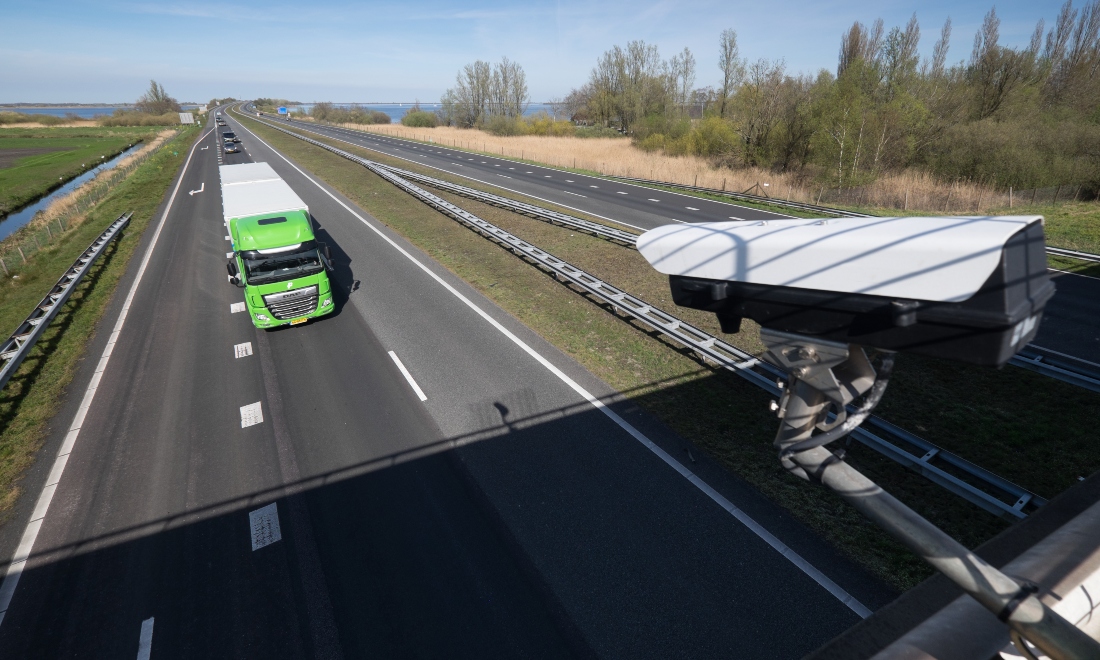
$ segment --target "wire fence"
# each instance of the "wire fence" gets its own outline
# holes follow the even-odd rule
[[[37,253],[58,241],[69,232],[78,227],[89,212],[139,167],[169,144],[175,135],[164,140],[153,148],[135,155],[125,162],[85,183],[34,216],[27,224],[0,242],[0,272],[9,277],[16,273],[32,259]]]
[[[870,208],[890,208],[904,210],[920,210],[962,214],[981,214],[989,211],[1031,206],[1051,206],[1080,201],[1100,201],[1100,197],[1080,185],[1068,185],[1020,190],[1010,188],[1006,190],[975,186],[916,186],[912,188],[886,184],[872,184],[867,186],[836,188],[820,187],[811,201],[818,205],[834,205]]]

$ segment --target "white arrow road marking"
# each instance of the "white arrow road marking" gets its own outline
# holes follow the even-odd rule
[[[205,182],[203,182],[198,190],[193,190],[188,193],[193,196],[193,195],[197,193],[200,193],[204,191],[204,188]]]
[[[249,513],[252,549],[254,551],[281,540],[281,531],[276,503],[272,503]]]
[[[241,424],[241,428],[245,428],[250,426],[259,424],[263,422],[263,418],[261,402],[257,402],[240,407]]]

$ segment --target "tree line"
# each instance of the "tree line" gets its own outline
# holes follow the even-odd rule
[[[1078,9],[1068,0],[1048,31],[1040,19],[1026,48],[1013,48],[1000,44],[1000,20],[993,8],[987,13],[968,59],[949,64],[950,18],[943,24],[929,58],[917,55],[922,31],[915,15],[904,25],[886,30],[881,18],[868,26],[857,21],[841,37],[836,70],[810,75],[788,73],[783,60],[748,60],[740,55],[734,29],[720,35],[720,86],[691,89],[695,61],[688,50],[662,61],[655,46],[638,41],[605,52],[585,82],[560,102],[574,119],[615,126],[633,137],[643,148],[704,156],[730,166],[755,166],[799,173],[836,187],[866,184],[885,172],[917,167],[944,177],[1003,187],[1026,187],[1083,184],[1094,194],[1100,192],[1100,10],[1095,0]]]

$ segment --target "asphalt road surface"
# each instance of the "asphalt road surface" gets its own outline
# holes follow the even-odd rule
[[[441,145],[426,144],[378,134],[302,122],[282,121],[289,128],[308,131],[334,138],[382,153],[577,210],[639,230],[646,230],[671,223],[782,219],[788,217],[782,214],[595,177],[576,174],[553,168],[534,166],[501,157],[485,156]],[[1095,363],[1100,363],[1100,279],[1054,272],[1058,292],[1049,304],[1035,344]]]
[[[0,658],[438,657],[795,658],[809,652],[890,599],[891,594],[742,482],[688,448],[687,444],[627,402],[597,408],[591,398],[611,401],[611,389],[345,198],[301,171],[230,120],[243,141],[242,154],[221,154],[216,131],[196,145],[161,229],[159,210],[122,282],[10,518],[0,531],[1,570],[30,537],[33,549],[16,582],[8,574],[0,593],[14,593],[0,620]],[[231,312],[243,292],[225,281],[228,244],[222,222],[217,164],[268,161],[306,202],[335,258],[336,313],[303,326],[267,332],[255,330],[246,314]],[[133,290],[122,328],[114,324]]]

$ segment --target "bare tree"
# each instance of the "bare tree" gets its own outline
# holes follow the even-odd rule
[[[730,96],[741,83],[745,74],[745,62],[740,57],[736,32],[732,29],[726,29],[721,33],[720,40],[719,65],[723,75],[723,80],[720,92],[720,104],[719,113],[721,117],[726,117],[727,102]]]
[[[838,77],[842,76],[845,71],[857,61],[862,61],[872,64],[877,63],[883,39],[884,25],[881,18],[876,20],[871,29],[856,21],[842,38],[837,73]]]
[[[440,119],[445,123],[465,127],[470,127],[482,124],[495,116],[514,118],[521,116],[529,106],[529,96],[524,69],[519,64],[504,57],[496,66],[481,60],[465,65],[457,75],[455,87],[446,90],[441,99]]]
[[[137,101],[135,105],[140,112],[159,115],[169,112],[179,112],[181,108],[178,102],[173,97],[169,96],[162,85],[158,84],[155,80],[151,80],[149,89]]]
[[[673,56],[670,62],[670,69],[673,77],[672,84],[676,97],[675,101],[681,112],[686,112],[686,106],[689,102],[696,75],[696,61],[690,50],[686,47],[679,55]]]

